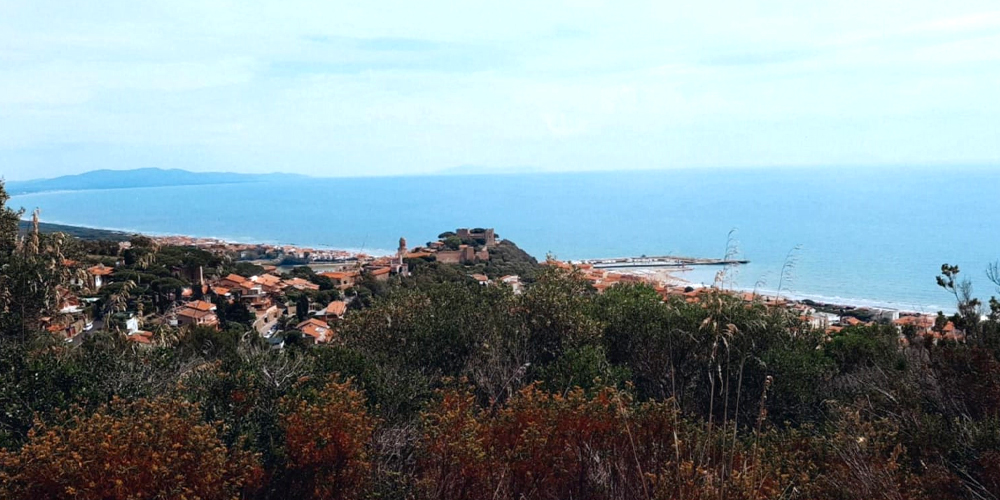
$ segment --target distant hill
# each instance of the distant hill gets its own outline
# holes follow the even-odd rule
[[[6,189],[10,195],[66,190],[74,191],[83,190],[196,185],[246,183],[271,181],[285,179],[304,178],[305,176],[293,174],[249,174],[214,172],[194,172],[178,169],[143,168],[130,170],[97,170],[75,175],[25,181],[14,181],[6,183]]]

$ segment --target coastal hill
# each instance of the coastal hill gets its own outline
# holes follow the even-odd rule
[[[249,174],[218,172],[194,172],[177,169],[141,168],[129,170],[96,170],[74,175],[63,176],[54,178],[7,182],[6,189],[10,195],[16,195],[52,191],[60,191],[65,190],[74,191],[100,189],[110,189],[221,184],[252,183],[288,179],[302,178],[306,176],[291,174]]]

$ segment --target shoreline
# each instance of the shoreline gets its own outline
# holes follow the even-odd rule
[[[185,235],[166,232],[140,231],[124,228],[101,227],[50,221],[41,225],[58,226],[64,228],[113,233],[121,235],[141,235],[175,244],[196,244],[259,245],[277,247],[291,247],[329,252],[341,252],[353,255],[365,255],[377,257],[393,254],[392,250],[372,249],[342,248],[328,245],[316,245],[289,243],[273,241],[255,241],[251,238]],[[830,296],[796,291],[780,293],[787,300],[802,303],[810,302],[827,307],[851,309],[883,309],[915,314],[935,314],[939,311],[949,314],[956,312],[954,306],[943,306],[935,304],[916,304],[873,298]],[[607,269],[615,274],[636,276],[677,287],[703,288],[712,286],[703,281],[683,274],[696,272],[694,268],[639,267],[641,268]],[[738,292],[752,292],[764,297],[774,297],[778,295],[776,290],[742,286],[727,286],[723,289]],[[709,269],[721,269],[721,267],[706,267],[703,271]],[[30,223],[30,219],[22,219],[22,222]]]
[[[59,226],[63,228],[112,233],[129,236],[137,235],[144,236],[157,240],[184,239],[205,244],[252,245],[260,245],[276,247],[291,247],[333,252],[341,252],[379,257],[392,254],[393,251],[377,248],[369,249],[349,248],[326,245],[303,244],[280,242],[272,240],[262,241],[248,238],[210,236],[150,231],[144,231],[124,228],[102,227],[66,223],[57,221],[40,222],[40,226]],[[30,225],[32,219],[28,218],[20,221]],[[42,227],[42,232],[58,232],[56,231],[45,231],[46,228]]]
[[[783,299],[793,302],[807,304],[811,303],[826,308],[884,310],[896,311],[906,314],[933,315],[940,311],[950,315],[956,312],[956,307],[936,304],[917,304],[874,298],[829,296],[796,291],[784,291],[779,294]],[[620,275],[632,275],[676,287],[690,287],[695,289],[712,288],[712,284],[706,284],[703,280],[684,279],[684,273],[694,272],[693,268],[667,269],[660,267],[650,268],[633,268],[608,270]],[[727,283],[721,289],[734,292],[751,293],[767,298],[779,297],[778,291],[766,288],[741,286]],[[721,266],[705,269],[721,270]]]

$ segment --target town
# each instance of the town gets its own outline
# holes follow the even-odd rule
[[[79,343],[91,331],[103,329],[122,332],[128,340],[143,346],[156,343],[156,332],[201,327],[220,329],[233,322],[244,325],[280,349],[289,336],[307,344],[325,344],[335,339],[337,326],[365,288],[409,275],[410,264],[416,262],[463,266],[489,262],[492,250],[500,245],[493,229],[462,229],[441,234],[437,240],[410,249],[403,237],[395,254],[383,256],[282,245],[231,243],[215,239],[178,236],[150,237],[140,236],[75,260],[66,258],[61,263],[72,277],[69,287],[59,287],[58,313],[42,318],[45,329],[72,344]],[[507,286],[519,294],[523,287],[520,276],[511,274],[489,278],[484,273],[470,273],[470,281]]]
[[[515,245],[498,238],[493,228],[462,228],[440,234],[438,239],[410,248],[402,237],[395,253],[376,257],[362,253],[284,245],[233,243],[215,239],[178,236],[149,237],[141,236],[116,244],[92,245],[100,251],[62,262],[72,278],[69,287],[60,287],[57,312],[41,319],[45,328],[69,344],[78,344],[91,332],[102,329],[120,332],[137,345],[155,345],[165,332],[201,327],[219,330],[233,325],[251,331],[279,350],[288,342],[310,345],[335,343],[339,324],[377,288],[392,280],[411,276],[411,267],[429,263],[454,267],[464,273],[465,279],[483,286],[505,286],[520,295],[532,278],[489,266],[492,254]],[[552,267],[574,274],[598,294],[620,284],[644,284],[654,289],[664,301],[679,300],[695,305],[710,293],[727,293],[750,303],[760,302],[769,307],[786,309],[813,328],[833,335],[848,327],[892,324],[897,327],[901,344],[916,338],[962,340],[964,334],[945,316],[809,303],[725,288],[720,277],[713,286],[695,287],[664,274],[643,274],[631,269],[608,269],[599,261],[565,262],[550,258],[540,263],[524,254],[525,269]]]

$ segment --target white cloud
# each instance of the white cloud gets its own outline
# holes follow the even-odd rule
[[[628,166],[779,164],[799,163],[1000,160],[995,140],[982,132],[984,117],[1000,114],[1000,15],[990,1],[908,2],[849,0],[829,4],[784,0],[748,3],[716,0],[683,7],[656,1],[614,3],[601,0],[464,4],[449,2],[267,2],[251,4],[218,0],[162,2],[36,2],[0,3],[0,160],[8,170],[30,158],[43,168],[72,169],[70,163],[126,167],[151,156],[182,158],[187,168],[293,169],[331,174],[426,172],[460,165],[533,165],[553,169],[589,169]]]

